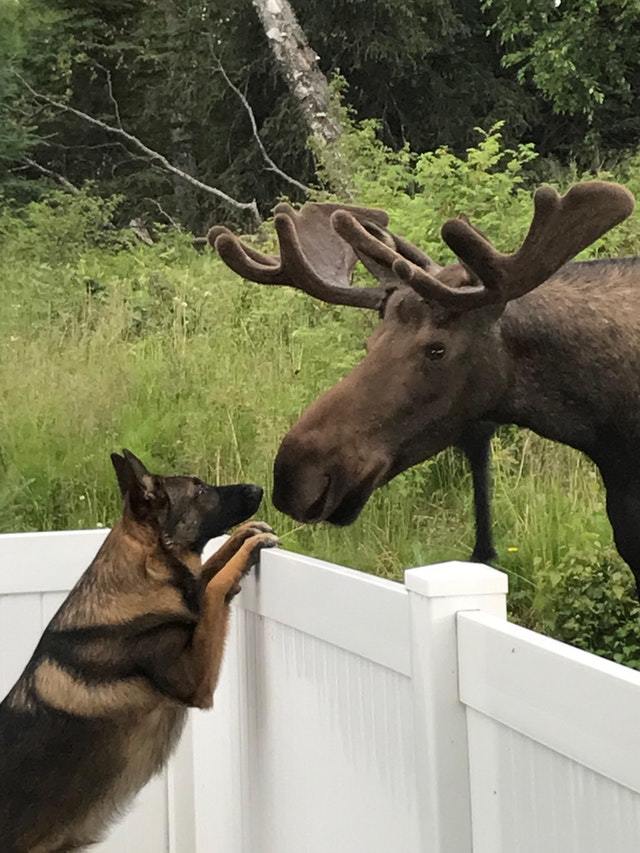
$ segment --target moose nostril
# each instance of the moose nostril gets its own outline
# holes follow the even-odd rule
[[[305,509],[305,516],[310,520],[323,518],[323,511],[326,506],[331,486],[331,479],[329,475],[323,475],[323,482],[319,496]]]
[[[311,522],[321,520],[331,499],[333,488],[332,473],[327,462],[327,454],[321,453],[313,443],[301,442],[294,438],[285,437],[274,462],[274,478],[273,501],[276,508],[302,522]]]

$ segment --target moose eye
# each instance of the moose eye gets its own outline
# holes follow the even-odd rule
[[[445,345],[439,342],[435,342],[437,343],[430,344],[427,349],[427,355],[430,360],[441,360],[444,356],[446,352]]]

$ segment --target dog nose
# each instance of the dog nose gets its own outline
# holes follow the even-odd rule
[[[252,508],[252,512],[255,512],[258,508],[262,500],[263,494],[263,490],[260,486],[253,484],[246,484],[244,491],[245,502]]]

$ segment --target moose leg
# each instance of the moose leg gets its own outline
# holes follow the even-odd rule
[[[468,426],[456,444],[464,453],[470,465],[473,483],[475,522],[475,545],[470,559],[477,562],[490,563],[497,555],[494,547],[491,527],[490,488],[490,443],[497,426],[490,422],[479,422]]]
[[[607,513],[613,530],[615,544],[619,553],[629,566],[635,578],[637,595],[640,600],[640,480],[621,482],[610,482],[605,477]]]

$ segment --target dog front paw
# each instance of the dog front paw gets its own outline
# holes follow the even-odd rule
[[[272,533],[261,531],[248,537],[241,547],[234,559],[238,564],[238,569],[233,581],[232,585],[225,595],[225,600],[228,604],[241,590],[240,581],[258,562],[260,553],[263,549],[275,547],[279,544],[279,538]]]
[[[279,538],[270,530],[258,532],[250,536],[243,544],[241,550],[247,558],[247,567],[243,570],[243,574],[247,572],[258,560],[261,549],[276,547],[279,543]]]

